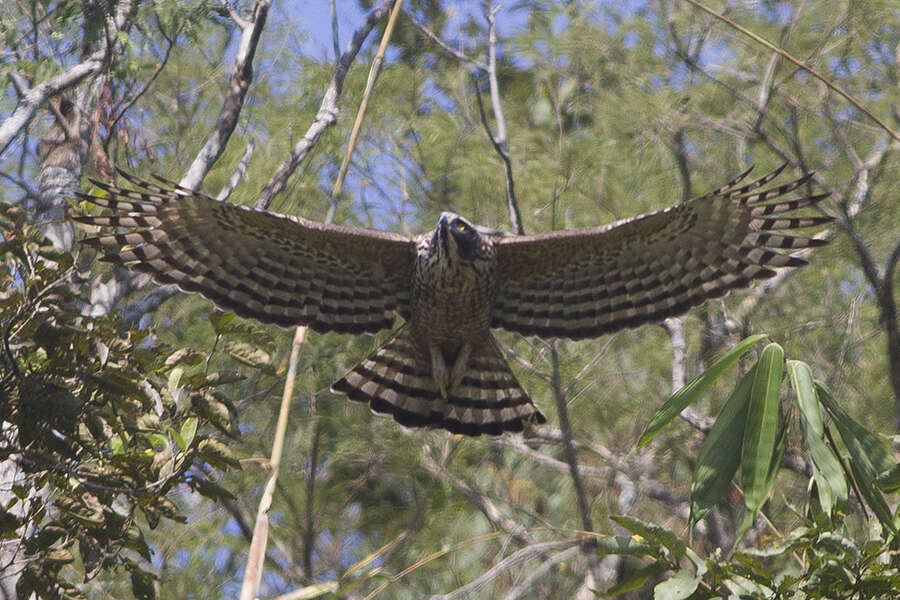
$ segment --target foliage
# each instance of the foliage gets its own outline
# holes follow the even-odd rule
[[[19,467],[1,515],[3,539],[20,541],[22,553],[16,565],[4,564],[3,569],[24,569],[18,583],[19,597],[85,597],[75,582],[88,581],[105,572],[127,571],[135,598],[155,597],[155,577],[147,568],[152,555],[144,534],[165,519],[183,523],[187,520],[171,492],[181,484],[215,501],[232,496],[216,482],[217,471],[239,466],[224,439],[235,434],[231,401],[217,390],[224,378],[203,368],[209,355],[183,347],[173,352],[146,330],[127,330],[116,316],[88,317],[80,313],[85,304],[74,282],[86,273],[76,266],[76,256],[53,248],[37,228],[25,222],[23,210],[5,205],[0,212],[2,242],[2,307],[3,353],[0,408],[5,425],[1,455]]]
[[[731,558],[718,549],[704,559],[689,547],[680,542],[666,544],[660,528],[632,518],[614,519],[635,534],[635,538],[645,544],[644,550],[630,555],[650,560],[647,564],[635,567],[614,586],[599,595],[603,597],[613,597],[624,592],[642,587],[660,573],[669,572],[670,576],[654,586],[654,600],[701,600],[724,597],[764,599],[789,598],[799,600],[822,598],[833,600],[844,598],[884,599],[895,598],[900,591],[900,556],[895,538],[877,529],[868,532],[861,542],[829,527],[819,527],[811,522],[788,533],[768,536],[760,546],[735,552]]]
[[[805,523],[786,536],[778,533],[759,548],[747,548],[728,558],[719,550],[703,560],[668,531],[629,517],[612,517],[618,523],[650,544],[646,556],[655,560],[608,591],[611,595],[648,579],[649,574],[671,570],[675,574],[655,587],[655,598],[670,600],[713,598],[728,594],[758,598],[837,598],[848,597],[871,598],[894,597],[900,590],[900,555],[896,536],[898,524],[881,491],[897,492],[896,475],[900,466],[883,442],[854,420],[840,407],[825,384],[813,378],[808,364],[797,360],[784,361],[781,346],[769,342],[738,383],[706,437],[695,464],[691,492],[691,522],[693,526],[724,498],[740,466],[745,510],[737,536],[742,537],[754,523],[764,502],[768,499],[788,443],[788,432],[799,419],[803,436],[804,456],[812,470],[814,483],[803,515]],[[685,395],[695,402],[700,395],[692,391],[707,387],[764,336],[758,334],[741,342],[678,392],[653,416],[647,430],[656,432],[674,417],[672,406],[686,408]],[[842,522],[849,509],[849,487],[856,492],[859,502],[868,506],[876,518],[862,543],[855,542]],[[794,392],[790,402],[781,402],[781,390],[784,379],[789,379]],[[844,445],[838,447],[830,427],[825,425],[824,414],[828,414]],[[794,558],[800,568],[781,559]],[[791,443],[795,453],[802,444]]]

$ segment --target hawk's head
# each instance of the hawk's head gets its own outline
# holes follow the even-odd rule
[[[490,240],[479,232],[478,228],[459,215],[451,212],[444,212],[439,216],[438,225],[432,237],[432,248],[439,254],[451,260],[456,257],[471,262],[482,260],[494,260],[494,247]]]

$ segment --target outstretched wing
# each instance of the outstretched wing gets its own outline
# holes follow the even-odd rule
[[[317,331],[372,332],[391,327],[397,314],[408,315],[410,275],[415,253],[415,241],[406,236],[357,228],[325,225],[297,218],[225,203],[166,181],[164,187],[119,172],[138,189],[130,190],[94,181],[108,196],[78,195],[82,198],[112,211],[112,216],[78,216],[75,220],[92,225],[124,228],[124,232],[108,233],[81,241],[101,249],[105,256],[101,259],[150,274],[159,283],[175,284],[186,291],[201,293],[223,309],[264,322],[283,326],[306,325]]]
[[[680,314],[710,298],[720,297],[732,289],[748,286],[752,280],[772,277],[775,267],[794,267],[806,264],[803,259],[780,252],[823,245],[825,240],[795,236],[793,230],[829,223],[830,217],[796,217],[792,212],[818,203],[829,194],[815,195],[789,200],[780,198],[810,181],[812,174],[780,186],[762,189],[782,171],[784,166],[758,180],[738,188],[749,170],[717,190],[677,206],[600,227],[497,239],[498,294],[491,325],[528,335],[581,339],[605,334]]]

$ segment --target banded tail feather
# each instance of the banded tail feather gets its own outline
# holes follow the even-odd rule
[[[544,424],[546,419],[521,387],[492,336],[481,347],[474,350],[469,362],[469,367],[461,382],[446,398],[442,398],[431,374],[431,366],[427,358],[417,349],[412,329],[406,324],[392,337],[332,386],[332,392],[346,394],[351,400],[368,403],[373,412],[392,416],[400,424],[409,427],[443,428],[452,432],[475,436],[482,434],[499,435],[506,431],[521,432],[527,423]]]

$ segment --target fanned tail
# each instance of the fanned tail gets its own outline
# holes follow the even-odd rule
[[[391,415],[401,426],[443,428],[452,432],[475,436],[482,434],[498,435],[506,431],[522,431],[527,423],[543,423],[547,421],[519,384],[491,335],[482,347],[474,350],[469,362],[469,368],[461,382],[446,399],[440,396],[437,385],[431,375],[430,362],[417,350],[411,328],[406,324],[380,347],[332,386],[333,392],[346,394],[351,400],[368,403],[374,413]]]

